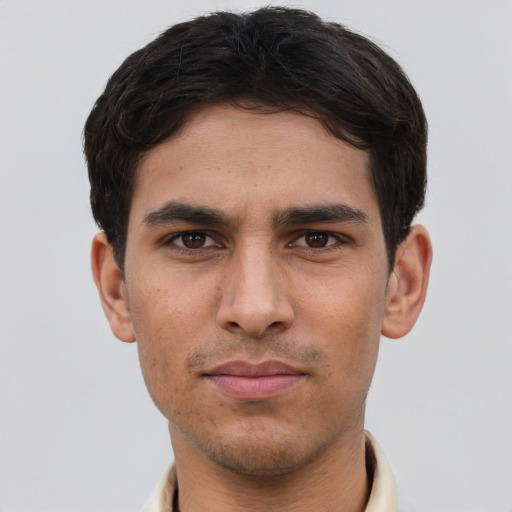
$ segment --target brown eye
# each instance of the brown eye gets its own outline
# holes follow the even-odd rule
[[[291,245],[295,247],[302,247],[312,249],[325,249],[336,246],[340,246],[344,244],[343,240],[337,235],[330,232],[318,231],[311,231],[303,234],[294,241]]]
[[[190,251],[186,254],[192,254],[196,253],[199,254],[210,249],[218,248],[218,249],[222,248],[222,244],[220,243],[207,232],[199,231],[184,231],[182,232],[176,233],[165,241],[165,244],[172,248],[184,251]]]
[[[181,236],[182,244],[185,247],[189,249],[198,249],[204,246],[207,237],[205,233],[197,232],[192,232],[190,233],[186,233]]]
[[[319,248],[327,246],[330,237],[327,233],[319,232],[311,232],[304,235],[306,245],[313,248]]]

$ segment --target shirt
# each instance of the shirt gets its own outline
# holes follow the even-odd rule
[[[392,471],[381,448],[373,437],[369,432],[365,432],[366,436],[366,457],[368,470],[371,477],[373,473],[372,484],[369,499],[364,512],[397,512],[397,493],[395,481]],[[174,498],[177,488],[177,480],[174,462],[167,470],[158,484],[152,496],[142,512],[176,512],[174,505]]]

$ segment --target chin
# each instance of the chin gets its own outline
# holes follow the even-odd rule
[[[293,473],[308,465],[323,453],[330,443],[320,443],[318,439],[313,445],[303,434],[299,435],[288,432],[286,436],[279,436],[274,432],[246,432],[239,436],[228,436],[224,439],[209,439],[205,442],[196,439],[196,446],[213,462],[223,468],[239,475],[267,477],[279,477]]]
[[[210,451],[207,455],[211,461],[223,468],[240,475],[267,477],[277,477],[286,475],[297,471],[308,464],[315,456],[308,455],[297,451],[297,446],[292,447],[288,446],[283,447],[269,446],[262,449],[258,449],[254,447],[245,450],[238,447],[228,446],[224,446],[214,451]]]

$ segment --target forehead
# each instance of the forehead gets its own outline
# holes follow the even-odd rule
[[[351,203],[360,208],[362,203],[366,203],[366,209],[372,209],[376,205],[370,173],[370,160],[368,154],[330,135],[320,122],[310,117],[290,112],[267,112],[247,110],[226,105],[217,105],[203,109],[191,115],[177,134],[145,154],[139,163],[132,205],[141,214],[172,200],[230,210],[253,207],[275,211],[291,204],[299,206],[309,203]]]

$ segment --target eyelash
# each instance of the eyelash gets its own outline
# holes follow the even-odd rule
[[[311,253],[315,253],[326,252],[336,250],[347,244],[347,240],[340,235],[336,233],[325,231],[320,230],[316,231],[311,230],[311,231],[302,232],[299,236],[294,239],[288,246],[291,247],[299,247],[303,250],[307,251]],[[319,247],[313,247],[306,245],[298,245],[297,243],[299,240],[308,236],[313,236],[315,235],[328,236],[327,244]],[[332,243],[328,243],[332,239],[335,241]]]
[[[164,240],[162,245],[173,246],[172,249],[186,255],[197,255],[206,251],[224,248],[223,244],[217,241],[215,237],[210,232],[201,230],[193,230],[175,233]],[[286,246],[290,248],[298,247],[302,250],[311,254],[320,254],[339,249],[348,243],[345,238],[336,233],[318,230],[319,231],[310,230],[308,231],[303,231],[289,243]],[[214,242],[209,245],[193,248],[185,247],[184,245],[179,245],[175,242],[180,239],[183,244],[183,238],[187,236],[194,236],[195,235],[205,236],[205,240],[208,238]],[[303,238],[317,235],[328,236],[327,244],[319,247],[313,247],[306,245],[299,245],[297,242]],[[330,239],[334,239],[334,243],[329,243]]]
[[[222,244],[217,242],[214,236],[207,231],[197,230],[193,230],[189,231],[185,231],[176,233],[172,235],[164,240],[164,245],[174,245],[173,249],[181,252],[185,254],[196,254],[200,251],[204,251],[208,249],[222,248]],[[180,239],[183,244],[183,238],[187,236],[193,236],[195,235],[201,235],[205,237],[205,239],[211,239],[214,243],[206,246],[202,246],[197,248],[189,248],[183,245],[177,245],[176,241]]]

